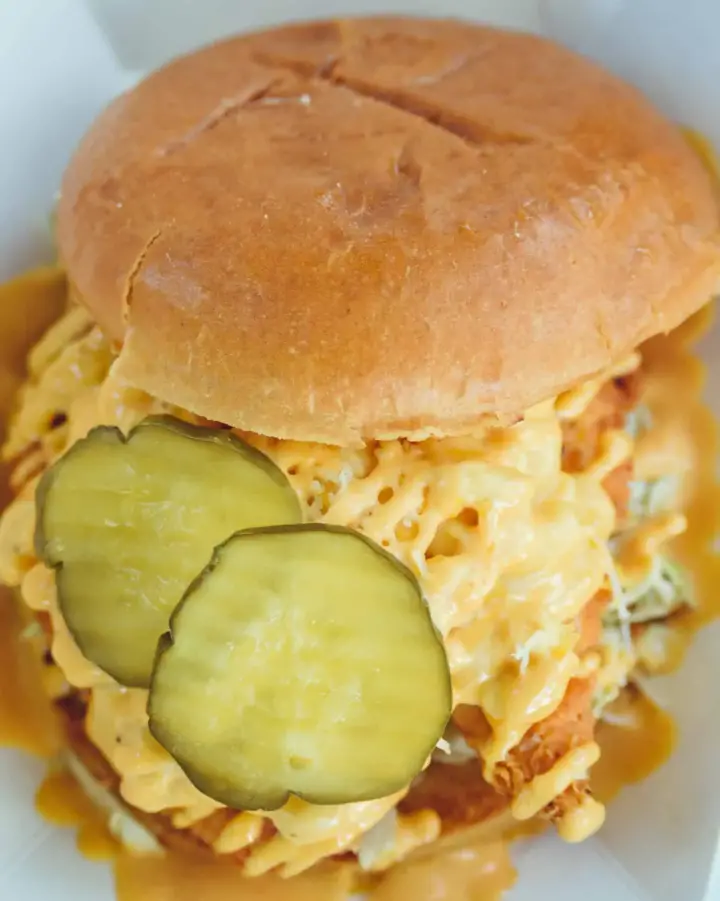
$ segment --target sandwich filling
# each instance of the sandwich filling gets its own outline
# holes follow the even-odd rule
[[[366,535],[409,568],[417,579],[446,649],[455,713],[425,770],[400,792],[375,800],[331,806],[292,799],[276,811],[235,811],[202,794],[148,731],[146,690],[121,686],[81,654],[58,608],[54,573],[34,557],[35,489],[42,473],[95,425],[116,425],[125,433],[150,414],[167,413],[197,425],[220,426],[168,405],[120,381],[114,364],[118,354],[82,309],[73,306],[33,349],[28,360],[29,375],[2,454],[12,465],[15,496],[0,525],[0,578],[18,587],[48,640],[48,689],[67,713],[74,744],[90,747],[96,777],[105,767],[125,804],[158,834],[184,833],[219,855],[233,855],[249,876],[276,869],[289,877],[328,857],[354,853],[365,870],[381,870],[442,834],[508,809],[516,820],[548,819],[568,841],[581,841],[602,825],[604,808],[592,797],[590,771],[600,754],[594,727],[638,670],[661,671],[671,650],[673,616],[692,601],[685,575],[668,551],[668,542],[684,530],[683,504],[693,457],[690,439],[644,383],[642,353],[634,353],[579,387],[524,412],[513,425],[482,424],[470,435],[414,441],[397,439],[348,448],[285,440],[244,432],[238,436],[268,456],[287,476],[310,522],[347,527]]]

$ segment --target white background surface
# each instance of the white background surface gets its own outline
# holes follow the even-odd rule
[[[262,0],[0,0],[0,279],[50,254],[47,213],[63,167],[77,139],[105,101],[143,70],[180,51],[226,33],[288,19],[353,12],[398,11],[463,16],[542,31],[605,61],[609,66],[639,84],[678,121],[698,127],[720,145],[720,0],[407,0]],[[507,901],[720,901],[720,872],[712,872],[720,824],[720,628],[705,632],[683,671],[658,687],[681,729],[680,746],[671,762],[642,785],[626,790],[613,805],[602,837],[571,849],[548,837],[519,850],[520,882]],[[8,751],[0,751],[0,901],[112,901],[111,878],[106,868],[78,858],[72,833],[47,827],[33,812],[31,798],[42,769],[37,762]],[[705,341],[705,354],[711,367],[711,396],[720,415],[720,335]]]

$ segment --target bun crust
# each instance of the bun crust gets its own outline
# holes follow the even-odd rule
[[[157,397],[235,427],[284,438],[347,444],[367,439],[467,432],[488,414],[507,418],[601,370],[649,336],[671,329],[702,305],[720,285],[720,229],[717,196],[709,175],[683,137],[636,90],[566,49],[536,37],[458,22],[384,18],[311,23],[235,38],[174,61],[113,102],[84,138],[65,175],[58,217],[60,250],[75,289],[109,335],[122,343],[117,374]]]

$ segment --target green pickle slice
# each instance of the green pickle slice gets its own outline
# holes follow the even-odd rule
[[[42,478],[37,493],[38,512],[36,538],[37,555],[55,569],[60,607],[69,628],[84,655],[126,686],[148,687],[159,637],[168,629],[169,617],[190,583],[208,562],[215,546],[233,532],[246,527],[301,522],[300,501],[282,472],[265,456],[226,431],[189,425],[171,417],[150,417],[138,425],[125,439],[117,428],[100,426],[74,445]]]
[[[148,708],[151,731],[202,792],[228,806],[247,810],[277,810],[291,794],[317,804],[336,804],[380,798],[406,787],[422,768],[444,730],[451,711],[451,686],[446,654],[414,576],[398,560],[358,533],[338,527],[310,525],[247,530],[235,535],[217,549],[209,566],[193,583],[171,618],[171,631],[159,643]]]

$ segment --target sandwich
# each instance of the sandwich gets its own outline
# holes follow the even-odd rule
[[[233,38],[170,62],[111,103],[83,138],[64,176],[57,214],[57,242],[68,285],[66,311],[32,350],[3,453],[12,466],[13,500],[0,526],[0,573],[39,623],[53,701],[65,724],[68,762],[83,784],[101,787],[159,846],[234,864],[245,878],[273,872],[289,879],[333,860],[376,874],[488,824],[551,823],[567,842],[582,841],[601,827],[606,809],[593,790],[593,767],[602,756],[601,731],[619,700],[637,697],[648,674],[668,669],[702,602],[676,547],[690,521],[700,452],[687,413],[697,399],[672,378],[673,332],[707,303],[720,285],[720,214],[715,183],[693,146],[639,92],[586,59],[539,37],[459,22],[385,18],[314,22]]]

